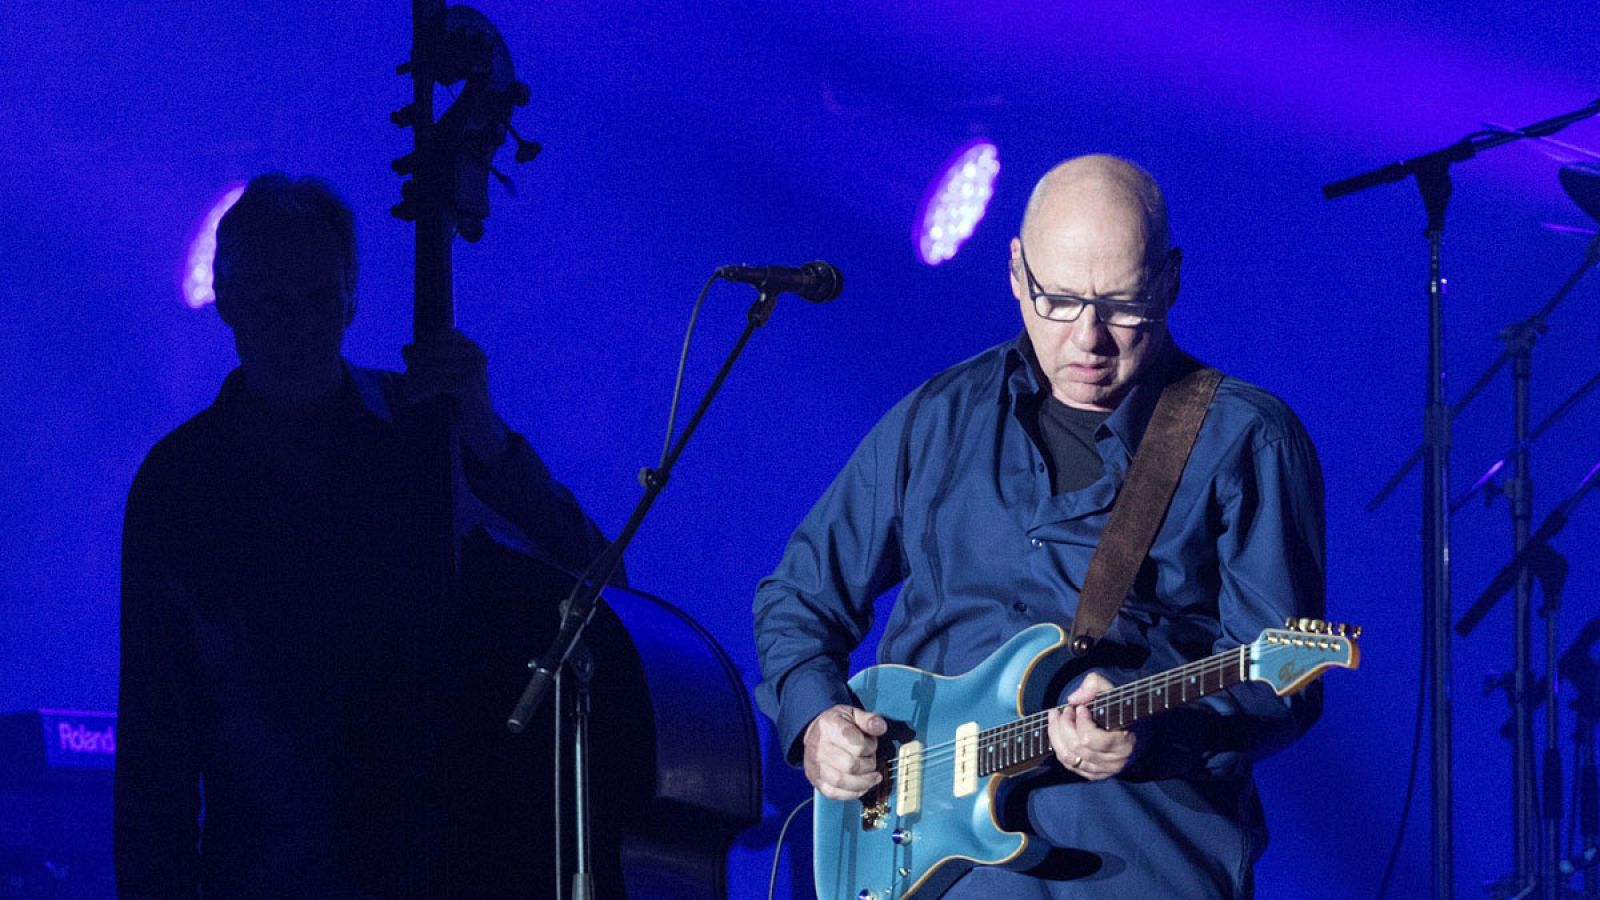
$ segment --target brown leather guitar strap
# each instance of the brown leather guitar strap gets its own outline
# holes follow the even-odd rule
[[[1069,644],[1075,656],[1085,656],[1105,632],[1130,589],[1165,516],[1222,373],[1189,360],[1190,370],[1164,387],[1089,566],[1083,586]]]

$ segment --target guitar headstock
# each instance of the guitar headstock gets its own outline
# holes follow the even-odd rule
[[[1287,620],[1284,629],[1266,629],[1249,647],[1249,675],[1251,679],[1269,683],[1280,697],[1297,692],[1326,670],[1333,667],[1356,669],[1359,664],[1359,648],[1356,642],[1362,632],[1360,626],[1352,626],[1315,619],[1299,618]]]

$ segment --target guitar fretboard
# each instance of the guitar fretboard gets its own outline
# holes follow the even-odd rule
[[[1248,646],[1243,646],[1105,691],[1086,706],[1098,726],[1110,730],[1122,730],[1138,721],[1218,692],[1247,680]],[[979,776],[985,776],[1016,767],[1036,764],[1053,753],[1048,738],[1048,712],[1040,712],[978,733]]]

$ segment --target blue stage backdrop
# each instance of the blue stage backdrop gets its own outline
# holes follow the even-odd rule
[[[831,260],[846,274],[844,296],[820,308],[785,297],[729,382],[628,556],[633,581],[690,611],[756,683],[749,600],[792,529],[878,415],[924,378],[1020,330],[1006,282],[1006,251],[1032,182],[1059,158],[1102,150],[1142,162],[1165,186],[1186,265],[1172,329],[1189,351],[1286,398],[1318,443],[1328,479],[1330,617],[1366,626],[1361,671],[1330,674],[1322,723],[1259,771],[1273,836],[1257,878],[1263,898],[1372,897],[1400,816],[1416,704],[1420,642],[1420,482],[1415,472],[1376,514],[1363,507],[1419,441],[1426,357],[1422,202],[1409,181],[1327,203],[1321,183],[1443,145],[1488,123],[1520,126],[1600,97],[1596,19],[1589,0],[1496,4],[1408,0],[916,4],[849,1],[538,4],[485,0],[534,96],[516,122],[547,148],[533,166],[508,167],[518,195],[498,190],[482,244],[456,248],[458,322],[487,349],[498,405],[611,534],[637,499],[636,472],[658,455],[679,343],[695,291],[716,265]],[[126,492],[141,456],[161,435],[208,403],[234,362],[230,337],[211,308],[189,308],[180,292],[188,244],[214,200],[253,173],[270,168],[329,177],[357,208],[361,261],[360,309],[346,349],[360,363],[398,368],[409,325],[411,230],[387,215],[400,190],[388,162],[408,150],[409,134],[387,122],[410,89],[393,71],[409,50],[409,10],[404,0],[107,3],[64,0],[8,16],[0,38],[7,99],[0,105],[0,241],[5,258],[0,325],[0,711],[45,707],[112,709],[117,699],[119,531]],[[1587,238],[1559,229],[1595,227],[1559,190],[1557,168],[1578,150],[1528,141],[1459,165],[1445,248],[1451,398],[1499,353],[1498,329],[1534,312],[1581,261]],[[1471,638],[1455,642],[1457,893],[1470,897],[1510,868],[1509,746],[1497,735],[1507,704],[1479,686],[1510,663],[1511,611],[1500,606]],[[916,257],[911,224],[926,183],[950,152],[979,134],[998,145],[1001,167],[990,212],[955,259],[931,268]],[[1532,406],[1536,422],[1597,371],[1600,276],[1591,276],[1553,317],[1535,352]],[[1600,458],[1599,398],[1586,399],[1534,448],[1535,515],[1542,518]],[[1510,518],[1503,502],[1469,504],[1453,518],[1455,604],[1462,611],[1510,553]],[[1600,607],[1600,501],[1579,508],[1558,544],[1573,563],[1561,624],[1563,646]],[[1503,375],[1457,423],[1452,479],[1463,489],[1509,444],[1510,385]],[[763,896],[776,819],[805,794],[793,771],[766,772],[768,822],[741,841],[730,863],[735,897]],[[751,291],[724,285],[706,305],[688,380],[696,394],[741,325]],[[1427,752],[1392,897],[1428,892]],[[1570,128],[1560,140],[1600,151],[1600,122]]]

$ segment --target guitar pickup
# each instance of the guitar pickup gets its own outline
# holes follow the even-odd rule
[[[964,797],[975,793],[978,785],[979,742],[979,728],[976,722],[968,722],[958,727],[955,732],[955,761],[952,797]]]
[[[895,790],[897,816],[909,816],[919,811],[922,792],[923,745],[921,741],[910,741],[899,746],[895,768]]]

